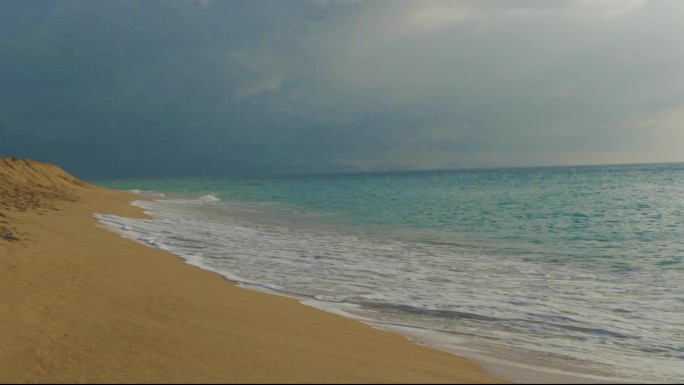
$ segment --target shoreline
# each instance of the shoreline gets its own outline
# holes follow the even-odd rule
[[[516,383],[566,383],[589,384],[618,383],[633,383],[633,380],[590,372],[583,373],[575,370],[580,366],[572,366],[563,362],[563,358],[557,356],[555,364],[533,354],[540,354],[485,341],[479,341],[474,338],[408,324],[394,323],[390,321],[382,321],[353,314],[341,308],[329,306],[326,302],[309,297],[296,295],[286,292],[271,289],[265,286],[243,282],[239,278],[229,276],[207,265],[193,261],[170,251],[165,251],[176,257],[184,263],[197,268],[214,273],[230,283],[249,290],[292,299],[303,305],[334,314],[366,324],[376,329],[400,334],[415,344],[472,360],[483,366],[485,373]],[[135,240],[135,235],[123,230],[114,222],[101,218],[100,221],[102,226],[124,237],[155,249],[155,245]],[[138,195],[141,202],[150,199],[188,199],[188,197],[175,197],[162,194],[128,190],[127,192]],[[132,202],[130,203],[142,210],[148,210]]]
[[[2,216],[12,227],[19,240],[0,239],[0,292],[5,300],[0,306],[1,338],[4,342],[0,348],[0,382],[393,382],[493,383],[506,381],[484,373],[482,366],[471,360],[416,344],[398,333],[379,330],[364,323],[307,306],[296,300],[246,289],[217,274],[188,265],[175,255],[124,238],[100,225],[92,214],[99,213],[138,218],[148,218],[131,201],[141,199],[137,195],[90,186],[73,187],[74,201],[50,200],[51,210],[4,211]]]

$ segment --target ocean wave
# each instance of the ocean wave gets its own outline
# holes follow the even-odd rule
[[[647,348],[654,361],[641,358],[647,370],[655,370],[677,353],[668,348],[664,336],[678,330],[672,321],[654,323],[649,315],[659,309],[643,310],[643,283],[650,281],[649,275],[635,275],[616,289],[610,275],[598,280],[599,268],[586,272],[580,264],[565,263],[559,264],[515,254],[502,256],[450,245],[412,242],[327,232],[317,229],[271,226],[232,217],[229,210],[235,205],[211,204],[222,201],[212,193],[197,198],[143,201],[135,205],[156,213],[155,220],[136,220],[104,215],[95,218],[141,243],[177,254],[189,264],[217,273],[243,286],[315,302],[323,308],[343,310],[353,315],[384,322],[410,325],[483,338],[547,354],[560,352],[576,359],[594,358],[597,350],[605,346],[613,355],[602,354],[595,362],[627,368],[631,359]],[[623,312],[598,313],[589,308],[598,299],[606,306],[619,307]],[[641,323],[635,326],[629,320],[641,316]],[[648,346],[640,336],[648,330]],[[588,292],[594,294],[593,301],[587,301]],[[682,300],[679,296],[674,305],[680,304]]]
[[[129,189],[131,190],[126,190],[127,192],[137,194],[152,196],[159,197],[164,197],[167,195],[165,194],[160,192],[147,190],[133,189]]]
[[[221,201],[221,199],[212,194],[208,194],[197,198],[197,199],[204,202],[217,202]]]

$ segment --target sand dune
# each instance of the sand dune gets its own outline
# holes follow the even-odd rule
[[[42,163],[26,159],[0,158],[0,238],[10,241],[16,241],[20,239],[16,229],[7,218],[8,210],[24,211],[29,210],[44,212],[56,209],[55,201],[76,201],[76,188],[87,188],[88,186],[65,172],[57,166],[47,163]]]
[[[92,216],[94,212],[144,218],[143,214],[128,202],[141,197],[84,184],[52,164],[4,158],[0,162],[0,382],[223,382],[394,382],[494,382],[498,380],[482,373],[478,364],[455,356],[416,345],[396,334],[377,330],[358,322],[301,305],[295,300],[242,289],[216,275],[184,264],[176,257],[123,238],[99,226]]]

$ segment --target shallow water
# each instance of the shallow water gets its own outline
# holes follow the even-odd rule
[[[150,202],[135,203],[153,213],[156,220],[138,220],[99,215],[99,219],[137,240],[177,254],[190,263],[215,271],[247,286],[295,296],[312,305],[394,327],[422,343],[496,361],[523,361],[573,372],[651,382],[684,382],[684,164],[647,165],[468,170],[330,175],[233,179],[124,180],[96,182],[107,187],[168,194]],[[469,352],[467,346],[479,348]]]

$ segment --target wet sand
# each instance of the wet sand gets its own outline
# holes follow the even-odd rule
[[[144,218],[140,210],[128,203],[142,197],[83,184],[55,166],[42,163],[0,158],[0,326],[0,382],[170,382],[273,383],[278,382],[435,383],[493,383],[501,380],[484,374],[480,365],[472,361],[415,344],[399,334],[378,330],[360,322],[305,306],[293,299],[243,289],[215,274],[185,264],[176,256],[144,246],[101,227],[91,214],[97,213]]]

